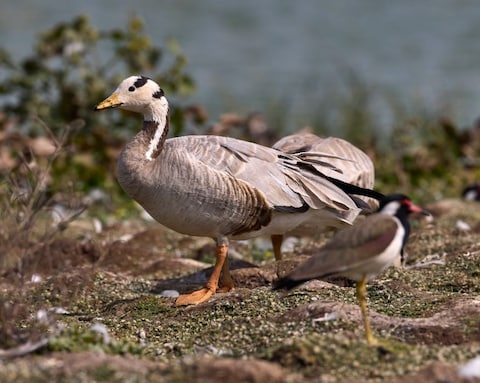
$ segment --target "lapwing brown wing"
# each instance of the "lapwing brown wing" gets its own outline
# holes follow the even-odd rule
[[[368,281],[374,278],[388,268],[404,249],[410,233],[410,227],[407,217],[412,213],[418,213],[429,215],[427,211],[416,205],[406,196],[402,194],[391,194],[382,199],[377,212],[354,224],[337,232],[331,240],[323,246],[306,261],[301,264],[287,275],[274,283],[274,289],[291,289],[309,280],[338,276],[346,277],[356,282],[356,296],[361,310],[366,339],[369,344],[376,344],[369,322],[367,310],[367,298],[366,285]]]

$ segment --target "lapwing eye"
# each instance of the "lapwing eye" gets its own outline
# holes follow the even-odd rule
[[[131,86],[127,89],[131,92],[135,91],[136,88],[133,86]]]

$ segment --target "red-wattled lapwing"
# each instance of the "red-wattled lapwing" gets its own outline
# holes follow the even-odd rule
[[[362,194],[365,190],[330,178],[317,169],[314,161],[305,160],[299,155],[285,153],[275,149],[249,142],[227,137],[200,135],[176,137],[167,139],[170,107],[164,92],[156,82],[144,76],[131,76],[123,81],[111,96],[98,104],[94,110],[102,110],[116,107],[143,114],[143,129],[122,149],[117,166],[117,178],[125,192],[134,199],[158,222],[178,232],[189,235],[210,237],[217,242],[216,261],[212,274],[203,288],[189,294],[183,294],[176,301],[177,305],[197,304],[207,300],[218,290],[220,278],[223,292],[235,288],[228,267],[228,247],[230,239],[248,239],[263,235],[282,235],[308,223],[316,233],[328,228],[351,224],[363,209],[350,194]]]
[[[375,343],[369,323],[367,312],[366,283],[391,265],[394,260],[403,250],[409,236],[410,226],[407,218],[410,213],[422,213],[428,215],[430,214],[413,203],[407,196],[400,194],[391,194],[381,200],[378,212],[371,215],[351,226],[337,232],[331,240],[321,248],[310,258],[299,266],[286,276],[275,282],[274,289],[286,288],[291,289],[298,285],[311,279],[335,276],[342,276],[356,281],[356,293],[364,324],[366,339],[369,344]]]
[[[464,200],[471,201],[480,201],[480,184],[478,183],[473,183],[475,184],[471,184],[464,188],[464,189],[462,193],[462,197]]]

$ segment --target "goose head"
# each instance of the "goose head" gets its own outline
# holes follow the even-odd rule
[[[149,78],[144,76],[130,76],[121,82],[115,91],[111,95],[101,102],[95,108],[96,111],[112,108],[118,108],[142,114],[147,121],[163,121],[168,113],[168,102],[161,87],[156,82]]]

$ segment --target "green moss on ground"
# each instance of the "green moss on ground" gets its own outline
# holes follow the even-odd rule
[[[0,380],[5,382],[22,381],[136,381],[169,382],[201,380],[202,368],[218,363],[212,373],[236,375],[236,363],[265,361],[263,379],[274,381],[336,381],[343,379],[364,380],[386,380],[416,372],[434,362],[457,366],[480,354],[480,315],[478,307],[480,263],[479,233],[458,233],[454,225],[455,217],[445,217],[428,224],[416,225],[408,249],[409,260],[406,268],[392,268],[368,285],[370,315],[375,333],[381,340],[381,347],[367,347],[358,313],[353,285],[320,283],[305,286],[287,294],[271,291],[268,281],[248,289],[240,287],[228,294],[219,294],[206,303],[191,307],[174,307],[174,299],[158,296],[158,279],[150,275],[173,275],[166,267],[172,257],[160,254],[149,274],[133,273],[131,267],[143,270],[141,265],[125,263],[125,273],[105,262],[100,268],[98,261],[82,266],[58,270],[55,275],[47,275],[38,283],[2,283],[0,292],[11,309],[2,308],[3,335],[10,337],[10,343],[2,343],[2,347],[11,349],[34,336],[38,338],[50,333],[48,344],[26,357],[3,361],[0,365]],[[47,323],[40,324],[35,318],[37,310],[62,307],[66,314],[49,314]],[[87,370],[74,367],[82,358],[92,358]],[[109,340],[93,328],[95,324],[104,324]],[[272,267],[267,261],[264,266],[251,270],[253,276]],[[142,255],[142,248],[136,246],[138,259],[148,259],[148,253]],[[196,244],[186,241],[186,253],[191,254]],[[45,368],[49,360],[56,360],[59,368]],[[102,355],[104,362],[97,365],[94,355]],[[295,255],[284,261],[291,268]],[[168,246],[172,239],[167,235],[162,238]],[[279,373],[279,380],[264,377]],[[329,310],[335,310],[336,316],[328,318]],[[309,251],[317,245],[313,242],[308,244]],[[162,243],[155,243],[154,248],[162,248]],[[120,365],[131,366],[126,371]]]

